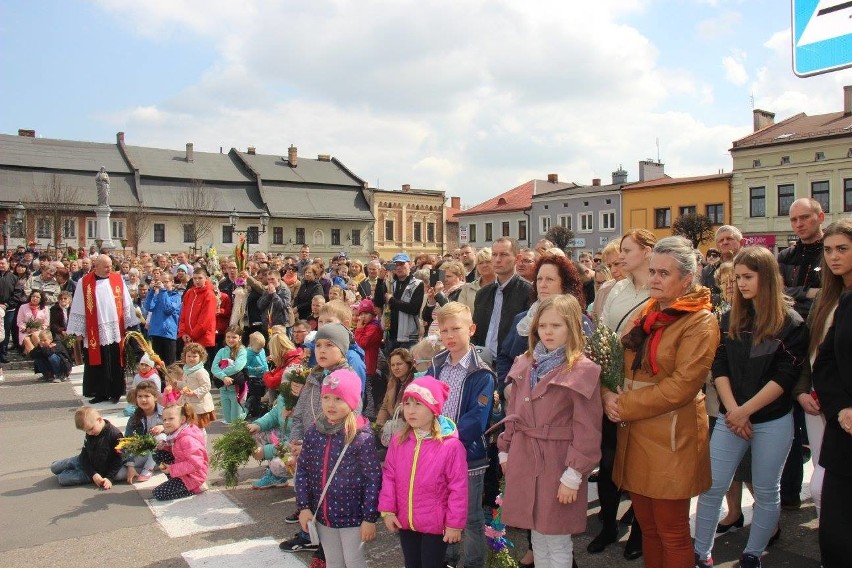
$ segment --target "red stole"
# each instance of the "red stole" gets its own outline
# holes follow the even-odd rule
[[[82,278],[86,319],[86,343],[88,350],[88,360],[91,365],[101,365],[98,312],[97,306],[96,287],[97,279],[94,272],[90,272]],[[120,334],[124,333],[123,279],[120,274],[111,271],[108,276],[110,288],[114,299],[118,318]],[[124,344],[120,341],[120,364],[124,367]]]

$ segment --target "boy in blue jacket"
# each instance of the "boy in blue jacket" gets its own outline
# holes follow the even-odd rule
[[[428,374],[449,385],[450,392],[441,414],[456,422],[459,437],[466,449],[468,470],[468,518],[464,533],[465,568],[483,568],[485,564],[484,518],[482,512],[482,502],[485,471],[488,467],[487,444],[485,436],[492,410],[496,377],[471,346],[471,338],[476,328],[469,307],[459,302],[449,302],[437,310],[435,314],[438,324],[441,341],[446,349],[435,356]],[[447,552],[447,564],[455,567],[460,555],[457,545],[449,545]]]

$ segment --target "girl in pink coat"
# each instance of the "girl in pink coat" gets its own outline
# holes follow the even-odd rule
[[[206,437],[203,431],[194,424],[195,414],[191,404],[178,405],[174,404],[164,409],[162,415],[164,431],[168,436],[166,441],[159,444],[155,457],[160,462],[160,468],[170,478],[153,490],[153,497],[158,500],[169,500],[191,496],[206,490],[206,479],[208,471],[208,455],[206,447]]]
[[[383,467],[382,487],[379,499],[379,510],[389,531],[399,534],[406,568],[443,568],[447,544],[460,542],[461,533],[467,522],[467,464],[465,448],[459,439],[455,424],[440,414],[449,392],[449,386],[430,376],[424,376],[412,381],[403,393],[403,414],[406,424],[391,442]]]
[[[498,439],[499,459],[505,475],[505,491],[502,518],[505,525],[532,530],[532,547],[536,564],[553,568],[571,568],[573,559],[572,535],[586,530],[588,476],[600,460],[602,405],[599,392],[600,367],[583,356],[585,341],[582,329],[582,312],[576,299],[569,295],[559,295],[543,301],[533,319],[529,336],[530,350],[517,358],[506,379],[511,383],[505,430]]]

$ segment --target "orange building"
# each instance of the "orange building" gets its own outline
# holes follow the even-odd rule
[[[671,235],[672,222],[680,215],[691,213],[698,213],[708,216],[715,225],[729,224],[731,216],[731,187],[732,173],[705,176],[676,178],[667,177],[625,185],[622,189],[623,226],[626,232],[633,228],[647,228],[659,238]],[[702,243],[701,249],[706,251],[713,243]]]

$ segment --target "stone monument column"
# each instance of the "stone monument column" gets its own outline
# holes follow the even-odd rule
[[[108,201],[110,191],[109,176],[104,167],[101,167],[100,171],[95,177],[98,195],[98,206],[96,207],[97,225],[97,239],[101,241],[101,249],[112,249],[116,248],[112,239],[111,210]]]

